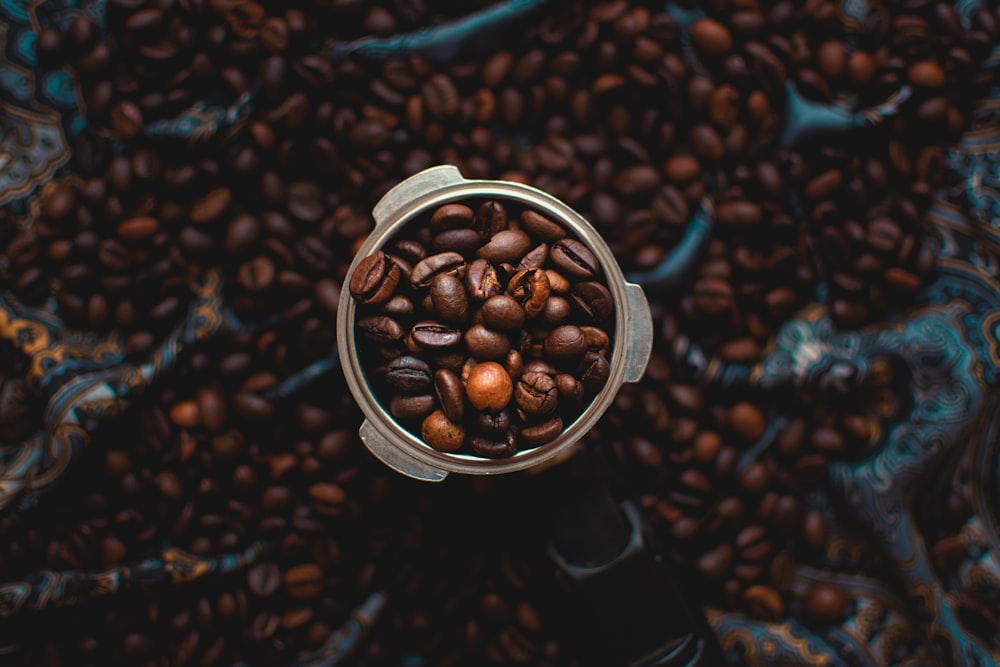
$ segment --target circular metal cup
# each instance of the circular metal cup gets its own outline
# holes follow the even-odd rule
[[[414,219],[445,204],[470,199],[493,198],[518,202],[552,218],[569,230],[594,253],[603,268],[609,289],[613,297],[615,318],[608,381],[586,410],[553,441],[503,459],[487,459],[471,455],[439,452],[400,425],[379,401],[368,384],[358,357],[355,324],[356,302],[346,289],[341,298],[337,316],[337,341],[347,384],[366,418],[359,431],[362,441],[375,456],[398,472],[420,480],[441,481],[450,473],[477,474],[497,474],[518,471],[550,461],[571,446],[593,427],[611,404],[622,383],[639,381],[644,372],[652,349],[652,320],[648,302],[641,288],[626,281],[612,253],[597,231],[578,213],[561,201],[535,188],[518,183],[495,180],[466,180],[454,166],[440,166],[427,169],[406,179],[384,195],[372,211],[376,226],[359,250],[349,270],[351,276],[360,261],[381,248]]]

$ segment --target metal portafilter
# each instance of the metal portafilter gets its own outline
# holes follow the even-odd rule
[[[652,348],[652,323],[649,305],[641,287],[627,282],[610,249],[590,223],[563,202],[535,188],[515,182],[465,179],[454,166],[440,166],[427,169],[403,181],[387,193],[374,208],[375,229],[360,248],[349,270],[351,276],[362,260],[397,238],[402,230],[426,214],[446,204],[471,200],[494,199],[531,209],[558,223],[591,251],[600,264],[613,302],[612,345],[608,352],[610,374],[604,386],[575,420],[568,424],[556,438],[542,445],[520,451],[508,458],[494,459],[436,450],[397,422],[376,395],[362,366],[355,323],[357,302],[346,290],[340,303],[337,318],[338,344],[348,385],[366,418],[360,429],[361,440],[376,457],[400,473],[420,480],[441,481],[450,473],[479,474],[500,474],[526,469],[549,461],[569,448],[594,426],[611,404],[622,383],[639,381],[644,372]]]

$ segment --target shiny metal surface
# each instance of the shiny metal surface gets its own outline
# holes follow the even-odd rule
[[[615,316],[608,382],[586,410],[553,441],[539,447],[519,452],[509,459],[486,459],[470,455],[439,452],[399,425],[379,402],[368,385],[356,352],[355,301],[345,290],[337,315],[337,337],[347,384],[367,419],[360,429],[361,439],[374,455],[396,471],[411,477],[427,481],[441,481],[450,473],[475,474],[497,474],[518,471],[543,463],[563,452],[593,427],[609,406],[623,382],[636,382],[643,374],[652,349],[652,320],[648,302],[640,287],[627,282],[610,249],[590,223],[565,203],[535,188],[515,182],[465,179],[453,166],[439,166],[427,169],[398,184],[381,199],[373,210],[376,227],[361,247],[349,270],[353,272],[360,260],[381,248],[410,222],[422,214],[447,203],[473,198],[493,197],[517,202],[544,213],[563,225],[591,249],[600,262],[615,303]]]

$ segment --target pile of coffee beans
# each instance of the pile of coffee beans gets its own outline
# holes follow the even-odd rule
[[[759,395],[719,395],[685,379],[670,350],[681,333],[732,362],[757,361],[780,323],[812,299],[819,276],[828,282],[832,313],[844,327],[870,323],[906,305],[934,274],[919,222],[944,178],[945,146],[967,126],[973,102],[996,81],[983,62],[1000,35],[996,8],[980,8],[964,26],[951,0],[871,1],[868,21],[844,22],[841,1],[710,0],[687,49],[679,22],[657,1],[551,2],[512,37],[441,64],[411,54],[376,62],[324,59],[323,43],[422,28],[492,3],[445,0],[107,0],[108,37],[85,15],[42,31],[37,48],[41,61],[76,73],[92,130],[122,141],[113,153],[79,136],[72,145],[76,177],[52,183],[32,220],[0,219],[0,287],[37,306],[53,297],[61,317],[78,330],[121,333],[132,359],[141,359],[180,319],[199,275],[222,266],[228,303],[248,323],[276,317],[276,324],[198,349],[129,414],[100,430],[76,472],[26,524],[0,541],[0,576],[9,581],[37,569],[112,568],[149,557],[167,542],[200,554],[221,554],[263,538],[274,545],[255,569],[163,592],[126,594],[76,610],[0,623],[0,656],[17,665],[288,665],[304,649],[315,648],[404,563],[418,563],[418,573],[397,592],[358,660],[370,666],[522,664],[568,667],[582,663],[541,582],[546,578],[509,511],[517,480],[455,478],[442,488],[415,484],[368,457],[355,432],[362,419],[341,378],[328,378],[284,402],[267,399],[267,390],[332,350],[337,309],[351,261],[373,226],[370,209],[393,185],[428,166],[453,163],[465,176],[527,182],[566,202],[593,223],[626,271],[654,267],[674,247],[703,196],[713,194],[717,224],[689,284],[650,295],[656,335],[646,378],[624,388],[586,443],[612,451],[684,576],[716,607],[771,619],[793,608],[821,628],[844,617],[844,591],[818,591],[801,607],[789,576],[795,563],[822,555],[836,527],[808,506],[831,461],[858,451],[870,438],[864,405],[834,397],[819,412]],[[853,137],[821,136],[788,148],[779,144],[789,81],[809,100],[858,109],[882,103],[907,85],[911,96],[886,123]],[[252,89],[260,95],[240,131],[200,144],[146,137],[140,126],[172,117],[199,99],[228,104]],[[967,500],[954,491],[935,504],[927,524],[957,526],[969,515]],[[745,467],[739,464],[779,412],[790,417],[770,446]],[[971,599],[960,603],[970,626],[995,629],[995,611]],[[33,422],[43,409],[35,404],[23,414]]]
[[[601,265],[588,247],[547,216],[515,202],[493,199],[450,202],[413,221],[382,249],[362,259],[348,278],[350,293],[357,302],[356,325],[364,340],[358,347],[371,383],[387,411],[437,451],[470,453],[484,458],[505,458],[552,441],[579,416],[608,380],[614,305]]]

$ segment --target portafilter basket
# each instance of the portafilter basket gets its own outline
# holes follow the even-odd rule
[[[445,204],[472,199],[494,199],[519,203],[553,219],[567,229],[592,251],[599,261],[614,301],[614,324],[608,380],[583,413],[550,442],[503,459],[487,459],[472,455],[441,452],[434,449],[399,424],[381,403],[368,383],[357,352],[356,301],[345,288],[340,301],[337,316],[337,341],[347,385],[366,417],[358,433],[368,449],[389,467],[407,476],[426,481],[442,481],[449,473],[476,474],[499,474],[523,470],[549,461],[581,439],[597,422],[611,404],[623,382],[637,382],[644,373],[652,349],[652,321],[649,304],[640,286],[627,282],[612,252],[593,226],[564,202],[538,189],[515,182],[465,179],[454,166],[438,166],[426,169],[401,182],[384,195],[373,209],[375,228],[360,248],[346,275],[351,276],[361,260],[382,248],[413,220]]]

